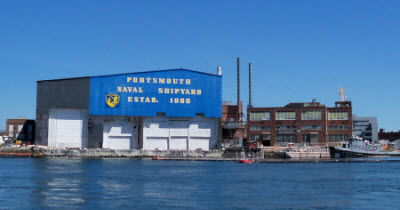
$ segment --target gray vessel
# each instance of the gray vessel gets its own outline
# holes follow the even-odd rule
[[[334,147],[334,157],[339,157],[343,158],[348,157],[356,157],[377,156],[400,156],[400,151],[398,150],[390,151],[386,151],[387,147],[387,145],[385,150],[384,148],[385,146],[381,144],[370,143],[368,140],[363,140],[362,138],[354,137],[349,139],[349,141],[344,143],[340,146],[338,146]]]

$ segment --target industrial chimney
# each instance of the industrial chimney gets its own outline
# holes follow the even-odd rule
[[[249,63],[249,108],[252,108],[253,104],[252,106],[252,63]]]
[[[238,56],[237,61],[237,110],[240,123],[241,121],[240,104],[240,59]]]

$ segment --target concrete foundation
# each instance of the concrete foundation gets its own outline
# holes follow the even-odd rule
[[[166,158],[223,158],[223,152],[219,150],[205,151],[195,151],[173,150],[164,151],[146,150],[123,150],[101,149],[102,148],[94,149],[79,150],[77,149],[65,149],[37,147],[32,149],[32,156],[37,157],[71,157],[94,158],[148,158],[152,157],[157,156],[161,158],[165,157]]]

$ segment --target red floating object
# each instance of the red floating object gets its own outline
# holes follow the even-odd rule
[[[241,159],[240,158],[239,163],[244,163],[249,164],[254,163],[250,160],[245,159]]]
[[[153,155],[152,160],[162,160],[164,159],[157,157],[159,156],[154,156]]]

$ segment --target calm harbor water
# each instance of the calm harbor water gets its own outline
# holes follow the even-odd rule
[[[368,209],[375,208],[398,209],[400,193],[400,162],[334,163],[306,163],[241,164],[229,162],[161,161],[124,159],[69,159],[65,158],[43,159],[6,159],[0,159],[0,209],[75,208],[111,208],[124,209],[128,208],[147,209],[171,208],[222,209],[232,208],[243,209],[248,208],[271,209]]]

